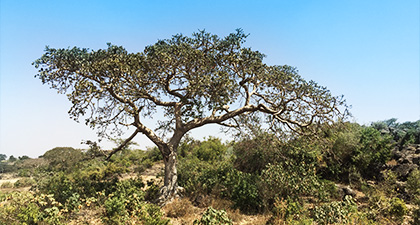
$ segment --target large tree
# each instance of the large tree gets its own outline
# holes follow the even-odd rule
[[[177,194],[177,171],[176,167],[177,149],[182,137],[190,130],[209,124],[218,124],[229,127],[238,127],[243,118],[259,116],[266,119],[270,126],[278,130],[302,134],[315,131],[317,125],[334,121],[343,114],[340,108],[344,103],[342,97],[331,96],[330,91],[312,81],[308,82],[300,77],[295,68],[288,66],[270,66],[263,63],[264,54],[243,46],[247,36],[240,29],[224,38],[202,31],[195,33],[190,37],[179,34],[146,47],[143,52],[129,53],[122,47],[108,44],[108,48],[95,51],[84,48],[58,49],[46,47],[45,54],[33,63],[39,71],[37,77],[60,93],[66,93],[71,102],[70,117],[77,120],[82,117],[90,127],[97,128],[100,135],[120,135],[121,128],[132,127],[134,131],[121,145],[114,149],[112,153],[119,151],[139,133],[146,135],[159,149],[163,155],[165,166],[164,186],[161,190],[162,199],[166,200]],[[159,112],[156,127],[147,127],[144,122],[144,118],[151,118]]]

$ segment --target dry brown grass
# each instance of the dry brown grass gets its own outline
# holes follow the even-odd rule
[[[190,201],[188,199],[184,198],[182,199],[175,199],[170,203],[169,203],[162,209],[165,211],[165,215],[168,217],[175,218],[185,217],[183,216],[189,215],[194,213],[194,207]]]
[[[194,220],[201,218],[204,211],[205,211],[209,205],[218,210],[225,210],[228,216],[232,221],[236,225],[264,225],[270,217],[270,215],[246,215],[241,213],[239,209],[232,209],[233,204],[231,201],[222,199],[214,198],[205,195],[206,202],[205,206],[196,207],[190,200],[186,198],[180,199],[176,199],[164,206],[163,209],[165,216],[171,220],[171,224],[176,225],[188,225],[193,224]]]
[[[165,216],[171,220],[171,224],[176,225],[182,225],[193,224],[194,220],[200,218],[205,209],[196,207],[191,203],[191,201],[186,198],[181,198],[183,199],[175,199],[171,202],[165,205],[162,209],[164,212]]]
[[[102,221],[101,217],[104,213],[104,211],[105,209],[99,207],[97,208],[83,208],[75,215],[73,219],[68,222],[69,225],[73,225],[90,224],[100,225],[104,224]]]

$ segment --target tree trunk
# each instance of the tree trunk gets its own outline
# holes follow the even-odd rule
[[[168,155],[164,155],[165,173],[164,180],[164,185],[160,190],[160,195],[157,201],[158,204],[163,205],[172,200],[173,198],[178,197],[177,175],[177,166],[176,168],[177,160],[177,154],[175,149],[167,148],[166,148],[164,152],[169,153]]]

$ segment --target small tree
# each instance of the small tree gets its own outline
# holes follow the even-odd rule
[[[71,118],[76,120],[85,115],[86,124],[93,128],[97,128],[100,135],[120,135],[123,127],[134,127],[134,133],[112,151],[111,155],[120,150],[139,133],[146,135],[159,149],[164,158],[165,168],[164,186],[161,191],[163,201],[177,194],[177,171],[176,166],[177,148],[183,136],[189,131],[207,124],[218,124],[229,127],[239,127],[243,118],[254,118],[258,115],[264,115],[271,128],[303,134],[314,132],[319,124],[332,121],[345,113],[340,113],[339,106],[345,106],[342,97],[333,97],[326,88],[317,85],[314,81],[307,82],[299,76],[295,68],[288,66],[269,66],[263,63],[264,54],[242,46],[247,36],[240,29],[224,38],[202,31],[195,33],[190,37],[179,34],[146,47],[143,52],[129,53],[122,47],[109,44],[107,49],[94,51],[85,48],[57,49],[46,47],[45,54],[33,63],[39,70],[37,77],[60,93],[67,93],[68,98],[73,104],[69,112]],[[164,112],[163,118],[154,118],[157,122],[156,130],[146,126],[142,118],[152,118],[158,112]]]
[[[14,162],[18,159],[12,155],[10,156],[9,157],[8,161],[10,162]]]

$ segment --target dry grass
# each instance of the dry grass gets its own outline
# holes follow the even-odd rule
[[[164,206],[163,208],[166,218],[171,219],[171,224],[176,225],[188,225],[193,224],[194,220],[201,218],[202,215],[209,205],[216,209],[221,210],[225,210],[228,216],[232,221],[236,225],[264,225],[270,217],[270,215],[246,215],[241,213],[240,210],[232,208],[232,202],[228,200],[213,198],[206,196],[204,197],[207,203],[206,206],[200,207],[196,207],[190,200],[186,198],[180,199],[176,199]]]
[[[77,213],[73,219],[68,222],[69,225],[74,225],[89,224],[102,225],[103,223],[101,217],[104,213],[104,211],[105,209],[98,207],[100,208],[87,208],[83,209],[83,208]]]
[[[200,218],[205,209],[196,207],[186,198],[182,198],[184,199],[175,199],[171,202],[165,205],[162,210],[164,211],[166,217],[170,219],[171,220],[171,224],[176,225],[182,225],[193,224],[194,220]]]
[[[165,211],[165,215],[168,217],[173,218],[179,218],[187,216],[185,215],[190,215],[194,213],[194,208],[195,208],[189,200],[185,198],[181,199],[175,199],[170,203],[169,203],[162,209]]]

